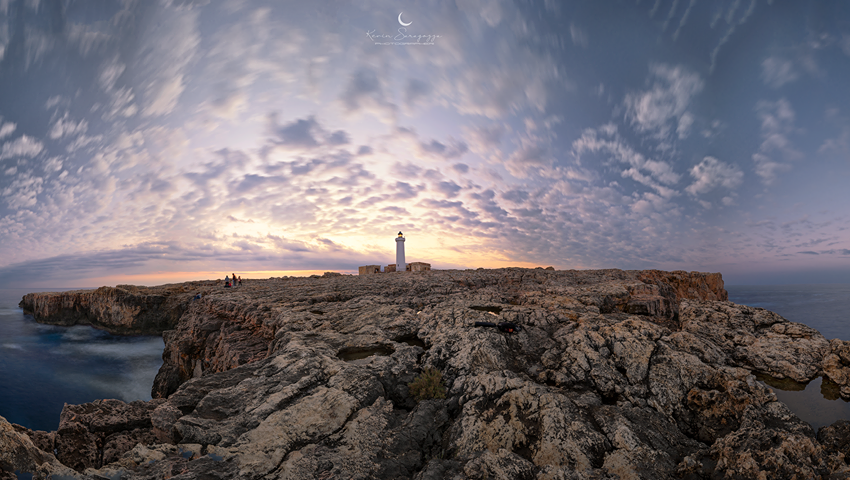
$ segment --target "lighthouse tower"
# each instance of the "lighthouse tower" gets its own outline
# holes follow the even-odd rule
[[[404,272],[406,270],[405,255],[404,246],[405,238],[400,230],[396,239],[396,243],[397,247],[396,252],[396,271]]]

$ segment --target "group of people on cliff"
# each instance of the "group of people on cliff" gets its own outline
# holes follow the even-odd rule
[[[237,277],[238,276],[234,272],[231,279],[231,277],[226,275],[225,279],[225,283],[224,287],[227,288],[238,285],[241,286],[242,284],[242,280],[241,276]]]

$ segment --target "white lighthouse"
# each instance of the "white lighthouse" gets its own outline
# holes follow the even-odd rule
[[[396,243],[397,247],[396,252],[396,271],[406,271],[405,254],[404,246],[405,238],[400,230],[396,239]]]

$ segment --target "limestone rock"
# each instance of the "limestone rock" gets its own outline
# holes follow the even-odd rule
[[[753,374],[807,381],[823,373],[842,386],[850,385],[850,348],[770,312],[729,303],[719,274],[625,270],[555,271],[541,268],[398,273],[357,277],[334,275],[246,282],[241,288],[211,288],[202,300],[188,302],[178,321],[164,330],[164,363],[155,383],[153,401],[140,405],[106,402],[66,407],[58,432],[30,434],[37,442],[61,451],[74,447],[77,454],[60,458],[94,478],[272,478],[501,479],[846,478],[844,424],[823,428],[820,436],[793,415]],[[440,370],[447,398],[415,402],[406,386],[428,367]],[[478,322],[513,322],[524,327],[515,335],[473,326]]]
[[[80,479],[85,478],[61,463],[51,453],[40,450],[31,440],[23,427],[11,425],[5,418],[0,416],[0,475],[10,472],[18,471],[33,474],[34,479],[60,478],[73,479]],[[17,478],[13,473],[10,478]]]
[[[126,285],[120,285],[116,287],[102,287],[95,290],[82,290],[63,292],[50,292],[32,293],[25,295],[19,305],[25,313],[32,314],[37,322],[60,325],[90,325],[117,334],[159,334],[163,331],[176,325],[179,319],[190,303],[196,292],[205,291],[211,286],[198,282],[149,288]]]
[[[825,375],[839,386],[841,398],[850,399],[850,342],[844,341],[837,339],[830,340],[829,353],[824,357],[822,367]]]
[[[727,302],[703,302],[683,301],[679,311],[683,331],[691,333],[717,347],[725,354],[724,360],[778,378],[790,378],[799,382],[806,382],[816,377],[821,370],[823,360],[830,348],[829,342],[817,331],[802,324],[789,322],[777,314],[763,309],[737,305]]]
[[[156,442],[156,436],[152,430],[151,415],[164,400],[155,400],[148,402],[137,401],[128,403],[113,399],[107,399],[79,405],[66,404],[61,413],[59,427],[52,437],[52,446],[58,459],[64,464],[79,471],[83,471],[88,468],[98,468],[105,464],[113,462],[140,443],[146,444]]]

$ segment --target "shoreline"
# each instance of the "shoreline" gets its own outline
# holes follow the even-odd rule
[[[252,478],[285,471],[317,477],[316,458],[332,458],[336,474],[366,472],[444,479],[448,472],[482,473],[497,478],[518,474],[556,478],[562,468],[590,475],[632,472],[643,478],[717,474],[721,458],[726,472],[755,473],[742,455],[753,451],[767,459],[779,454],[778,447],[759,438],[781,438],[782,455],[801,455],[794,466],[758,462],[758,472],[839,472],[843,467],[833,461],[841,448],[828,435],[842,425],[827,426],[820,437],[751,376],[756,373],[807,381],[826,374],[848,398],[844,341],[828,341],[816,331],[767,311],[729,303],[720,274],[624,270],[544,271],[540,268],[428,272],[382,276],[329,276],[260,280],[232,289],[213,289],[198,302],[180,301],[188,292],[172,285],[170,295],[141,288],[98,289],[100,298],[33,299],[32,308],[57,321],[115,322],[123,332],[144,325],[164,325],[164,363],[153,386],[159,397],[139,405],[103,403],[67,407],[57,432],[26,432],[39,446],[56,448],[70,432],[89,432],[100,457],[57,451],[59,459],[80,472],[93,469],[153,474],[134,458],[159,458],[152,465],[178,464],[202,472],[207,459],[234,475]],[[406,387],[426,367],[441,371],[447,399],[415,402]],[[524,325],[522,333],[508,335],[469,326],[494,317]],[[141,418],[135,437],[121,424],[96,434],[92,424],[123,415]],[[126,317],[150,318],[153,305],[182,312],[174,323],[134,323]],[[405,448],[397,434],[412,429],[423,434]],[[175,449],[194,447],[198,459],[182,463]],[[344,351],[376,352],[371,356],[346,362],[339,354]],[[292,436],[294,443],[262,432],[283,427]],[[345,444],[364,453],[366,464],[346,455]],[[300,421],[328,408],[339,417]],[[647,434],[661,427],[672,434],[663,441]],[[423,414],[439,420],[433,428],[417,423]],[[569,430],[544,427],[550,421],[573,423]],[[403,452],[411,458],[408,464],[390,460]],[[78,408],[94,412],[81,423]],[[45,306],[69,310],[65,318]],[[821,453],[802,458],[804,447]],[[738,444],[742,434],[753,444]],[[631,443],[621,444],[625,431]]]

